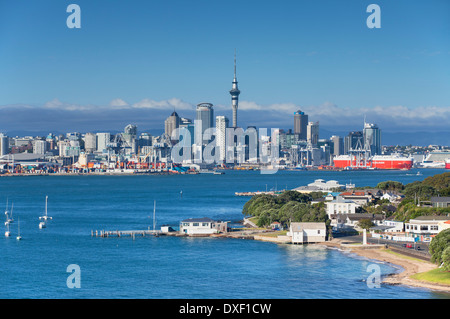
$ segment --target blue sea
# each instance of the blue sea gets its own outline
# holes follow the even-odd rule
[[[102,238],[91,237],[91,230],[116,230],[147,229],[153,225],[153,204],[156,199],[156,221],[158,229],[163,224],[178,226],[181,220],[193,217],[207,217],[235,222],[242,219],[242,207],[249,198],[235,196],[235,192],[281,189],[290,189],[310,183],[319,178],[364,186],[375,186],[379,181],[394,180],[407,183],[441,173],[445,170],[429,169],[420,171],[422,175],[416,175],[417,171],[355,171],[351,172],[283,171],[267,176],[256,171],[228,171],[223,175],[204,174],[194,175],[90,176],[36,176],[0,178],[0,202],[5,208],[7,200],[14,205],[10,238],[0,236],[0,298],[67,299],[77,298],[162,299],[194,298],[199,299],[259,298],[266,299],[342,299],[385,299],[416,299],[449,298],[449,295],[412,287],[383,285],[378,288],[368,288],[369,267],[374,261],[317,245],[286,245],[239,239],[170,237]],[[72,273],[66,268],[70,265],[78,265],[80,288],[69,288],[67,282]],[[45,196],[48,196],[48,215],[53,217],[45,229],[39,229],[39,218],[45,211]],[[378,263],[383,276],[401,270],[391,265]],[[22,240],[16,241],[19,223]]]

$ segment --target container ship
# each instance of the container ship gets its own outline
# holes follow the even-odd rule
[[[359,159],[355,156],[345,155],[341,155],[334,158],[333,160],[335,168],[346,169],[381,169],[404,170],[408,170],[412,168],[413,164],[413,159],[399,155],[377,155],[370,157],[366,160]]]

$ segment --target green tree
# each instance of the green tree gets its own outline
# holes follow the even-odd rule
[[[443,253],[449,246],[450,248],[450,229],[446,229],[437,234],[432,240],[429,246],[429,251],[431,255],[431,261],[440,265],[443,261]],[[445,257],[447,258],[447,254]]]
[[[382,190],[391,191],[400,191],[404,189],[404,185],[400,182],[394,181],[383,181],[385,182],[381,182],[375,187]]]
[[[444,250],[441,257],[443,265],[442,264],[442,269],[448,272],[450,271],[450,246],[447,246]]]
[[[445,172],[445,173],[433,175],[428,177],[423,180],[422,184],[428,186],[432,187],[438,191],[442,189],[450,187],[450,172]]]
[[[440,196],[445,197],[450,197],[450,187],[448,187],[441,189],[439,192]]]
[[[360,228],[368,230],[369,229],[374,226],[373,222],[369,219],[361,219],[358,223],[358,225]]]

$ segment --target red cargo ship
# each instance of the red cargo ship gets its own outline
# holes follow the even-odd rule
[[[446,169],[450,169],[450,158],[447,158],[445,161],[445,167]]]
[[[391,169],[395,170],[397,169],[408,170],[412,168],[413,164],[413,160],[414,159],[398,155],[376,155],[367,159],[366,161],[359,160],[354,156],[346,155],[342,155],[334,158],[333,162],[335,168],[348,169]]]

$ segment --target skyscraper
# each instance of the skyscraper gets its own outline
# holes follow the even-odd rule
[[[85,136],[85,149],[86,153],[93,153],[97,148],[97,136],[93,133],[86,133]]]
[[[213,104],[209,103],[201,103],[197,105],[196,114],[196,119],[200,125],[202,127],[198,130],[200,131],[203,137],[205,130],[214,126],[214,115]]]
[[[236,128],[237,126],[237,117],[238,101],[240,93],[240,91],[238,88],[238,84],[236,74],[236,54],[235,52],[234,61],[234,78],[232,84],[232,88],[229,92],[232,98],[233,119],[233,126],[231,127]]]
[[[97,151],[102,152],[106,152],[109,144],[111,140],[111,134],[109,133],[97,133]]]
[[[307,137],[308,115],[303,112],[300,110],[296,111],[298,112],[294,112],[294,135],[296,135],[298,140],[305,140],[308,138]]]
[[[132,124],[128,124],[124,129],[124,131],[122,134],[123,139],[124,139],[131,148],[131,153],[136,154],[137,152],[137,126]]]
[[[364,136],[364,149],[366,150],[370,150],[372,156],[373,155],[380,155],[381,153],[381,132],[377,125],[375,124],[368,123],[364,123],[363,138]]]
[[[9,138],[1,133],[0,134],[0,156],[2,156],[8,154],[9,146]]]
[[[319,122],[309,122],[307,128],[307,142],[312,145],[317,145],[319,137]]]
[[[344,153],[344,147],[343,138],[338,136],[332,136],[330,139],[332,143],[333,147],[333,155],[336,156],[343,155]]]
[[[226,160],[226,133],[227,135],[226,129],[227,129],[229,125],[229,121],[227,117],[223,116],[217,116],[216,119],[216,147],[218,147],[220,153],[219,160],[225,162]]]
[[[176,112],[174,111],[165,121],[165,134],[171,137],[173,130],[179,128],[180,124],[180,118]]]

